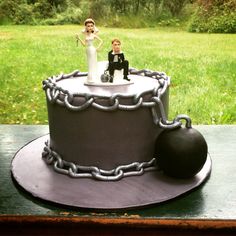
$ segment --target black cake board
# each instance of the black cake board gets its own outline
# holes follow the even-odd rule
[[[51,202],[65,205],[75,207],[97,209],[124,209],[147,206],[152,204],[159,203],[175,198],[197,187],[205,181],[210,174],[211,170],[211,160],[209,154],[204,166],[196,176],[188,179],[177,179],[166,176],[160,171],[154,171],[146,172],[140,176],[136,176],[126,177],[118,181],[105,182],[88,178],[72,178],[66,175],[56,173],[51,165],[46,164],[42,157],[42,152],[45,145],[44,143],[49,139],[49,135],[45,135],[34,140],[24,146],[17,152],[12,161],[11,169],[13,176],[19,185],[34,196]]]

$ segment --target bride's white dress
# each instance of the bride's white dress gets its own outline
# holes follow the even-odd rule
[[[88,76],[87,81],[90,82],[95,82],[97,79],[97,53],[96,49],[93,45],[93,42],[94,38],[90,37],[91,38],[86,38],[86,50],[87,58],[88,72]]]

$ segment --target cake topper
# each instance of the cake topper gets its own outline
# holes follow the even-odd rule
[[[77,40],[77,42],[80,41],[83,46],[86,47],[87,62],[88,68],[88,73],[87,82],[89,83],[93,83],[97,80],[98,76],[97,69],[97,51],[99,50],[103,43],[102,39],[96,34],[99,32],[99,31],[95,25],[95,23],[93,19],[89,18],[87,19],[86,19],[84,23],[85,27],[82,31],[82,32],[84,35],[84,40],[82,40],[78,33],[76,36]],[[98,44],[97,49],[93,44],[94,40],[98,40],[99,42],[99,46]]]
[[[126,60],[125,59],[124,54],[121,50],[121,42],[118,38],[112,40],[112,49],[108,54],[108,59],[109,63],[108,70],[111,77],[110,83],[111,82],[113,82],[114,72],[114,70],[118,69],[119,70],[123,69],[123,79],[130,81],[130,80],[128,77],[129,66],[129,62]]]
[[[104,83],[112,85],[119,85],[132,84],[132,81],[128,78],[129,68],[129,63],[125,58],[124,54],[121,49],[121,42],[118,38],[116,38],[111,41],[112,46],[112,50],[108,52],[108,61],[104,72],[101,76],[101,81]]]

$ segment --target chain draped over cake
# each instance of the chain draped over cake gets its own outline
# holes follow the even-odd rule
[[[163,72],[156,72],[149,70],[138,70],[131,68],[133,69],[129,69],[129,74],[146,76],[158,80],[158,85],[151,90],[138,94],[129,95],[127,96],[120,93],[116,93],[111,96],[107,97],[103,95],[83,93],[70,93],[69,91],[57,86],[56,82],[66,79],[71,78],[87,76],[87,73],[81,72],[77,70],[69,74],[63,74],[51,77],[43,81],[43,88],[46,92],[47,97],[49,102],[58,104],[67,108],[72,111],[79,111],[84,110],[90,106],[96,109],[109,112],[109,111],[120,110],[128,111],[135,110],[141,107],[146,107],[151,109],[154,124],[163,129],[173,129],[181,126],[182,124],[181,120],[184,119],[186,122],[186,127],[191,127],[191,119],[185,115],[179,115],[172,121],[168,121],[161,98],[170,84],[170,78]],[[54,170],[59,173],[68,175],[75,178],[82,177],[88,177],[100,180],[105,180],[110,181],[119,180],[124,177],[127,176],[141,175],[145,171],[155,170],[159,168],[156,165],[156,158],[154,158],[149,161],[140,163],[136,162],[126,165],[122,165],[110,170],[103,170],[93,166],[82,166],[63,160],[61,156],[50,148],[50,145],[46,142],[42,155],[46,162],[53,165]],[[82,97],[85,99],[83,103],[78,105],[72,104],[75,97]],[[134,104],[122,104],[121,99],[124,98],[131,98]],[[107,99],[107,105],[97,103],[98,98]],[[148,92],[152,93],[152,97],[147,101],[144,100],[144,95]],[[160,110],[160,118],[158,117],[157,108]]]

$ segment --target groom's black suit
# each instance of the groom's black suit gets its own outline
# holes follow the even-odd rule
[[[114,54],[112,50],[108,53],[108,57],[109,65],[108,67],[109,73],[112,77],[114,74],[114,70],[118,69],[119,70],[124,69],[123,76],[124,74],[124,79],[127,79],[129,64],[127,60],[126,61],[123,53]]]

